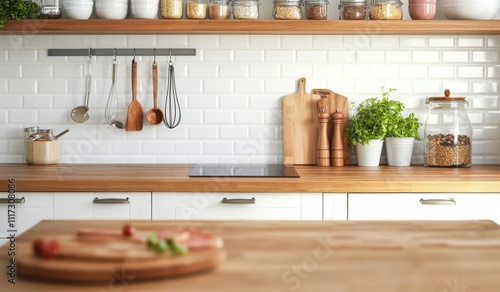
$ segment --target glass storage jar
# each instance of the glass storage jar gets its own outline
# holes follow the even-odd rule
[[[182,18],[183,14],[183,1],[181,0],[161,0],[160,13],[161,11],[161,17],[165,19],[178,19]]]
[[[449,97],[450,91],[445,89],[445,97],[429,97],[426,102],[429,106],[429,112],[426,120],[424,134],[425,139],[424,144],[424,166],[449,167],[467,167],[471,165],[471,160],[472,128],[465,109],[466,101],[464,97]]]
[[[402,4],[401,0],[371,0],[371,3],[369,13],[369,18],[372,20],[401,20],[403,17]]]
[[[339,13],[340,11],[339,19],[342,20],[364,20],[366,17],[367,8],[367,4],[366,0],[341,0],[339,6]]]
[[[327,12],[328,4],[329,4],[328,0],[305,0],[305,15],[306,19],[313,20],[326,20],[327,18]]]
[[[186,5],[186,17],[189,19],[205,19],[207,15],[207,7],[206,0],[187,0]]]
[[[209,0],[209,18],[212,19],[229,19],[230,15],[230,13],[229,0]]]
[[[58,19],[62,18],[62,13],[60,4],[59,0],[41,0],[40,3],[41,4],[40,9],[40,18],[45,19]]]
[[[274,0],[273,18],[277,20],[301,20],[302,16],[301,6],[302,4],[301,0]]]
[[[259,0],[233,0],[232,3],[232,8],[233,18],[235,19],[252,20],[259,19],[259,4],[260,6]]]

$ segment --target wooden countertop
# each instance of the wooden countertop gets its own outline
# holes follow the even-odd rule
[[[224,238],[227,258],[217,270],[185,277],[153,281],[134,282],[132,275],[127,275],[124,283],[113,282],[112,290],[135,291],[328,291],[403,291],[407,292],[434,291],[498,291],[500,281],[500,227],[490,221],[482,221],[348,222],[242,222],[201,221],[181,222],[166,221],[146,222],[131,222],[140,230],[161,230],[181,225],[198,226]],[[17,242],[31,242],[39,236],[62,234],[73,234],[79,228],[120,229],[124,222],[114,221],[44,221],[17,238]],[[0,291],[108,291],[109,285],[75,285],[35,281],[18,276],[15,286],[8,283],[6,273],[0,273]],[[0,250],[0,262],[5,266],[7,255],[6,246]]]
[[[350,166],[340,167],[294,166],[301,178],[190,178],[189,174],[194,164],[66,164],[46,165],[0,164],[0,191],[8,191],[8,178],[16,179],[16,192],[26,191],[67,192],[71,191],[86,192],[128,191],[141,192],[296,192],[458,192],[500,192],[500,165],[475,165],[469,168],[430,168],[422,166],[400,167],[381,166],[377,167],[368,167]]]

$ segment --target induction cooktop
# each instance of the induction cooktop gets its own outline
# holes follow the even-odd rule
[[[299,178],[299,175],[293,166],[288,166],[276,164],[197,164],[192,170],[189,176],[192,177],[282,177]]]

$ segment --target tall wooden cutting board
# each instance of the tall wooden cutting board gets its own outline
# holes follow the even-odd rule
[[[306,78],[300,78],[298,84],[298,92],[290,95],[284,96],[282,101],[283,117],[283,164],[316,164],[316,148],[318,136],[318,122],[316,106],[316,101],[320,99],[320,96],[316,94],[307,94],[305,88],[306,82]]]
[[[349,117],[348,114],[348,99],[344,96],[332,91],[328,89],[313,89],[312,92],[313,94],[317,94],[326,99],[327,101],[327,112],[330,114],[334,112],[338,109],[342,113],[344,118],[343,123],[343,138],[344,160],[344,165],[350,165],[351,157],[351,145],[347,136],[347,130]],[[333,126],[331,119],[328,125],[329,140],[331,144],[333,132],[332,130]]]

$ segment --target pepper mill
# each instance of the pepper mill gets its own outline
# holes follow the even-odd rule
[[[318,117],[319,121],[318,126],[318,133],[317,156],[317,166],[330,166],[330,151],[328,135],[328,124],[330,115],[326,111],[326,105],[324,108],[324,98],[317,101],[317,106],[319,110]]]
[[[337,108],[335,113],[331,113],[331,117],[333,121],[333,135],[332,139],[331,160],[331,165],[336,166],[344,166],[343,141],[343,114]]]

